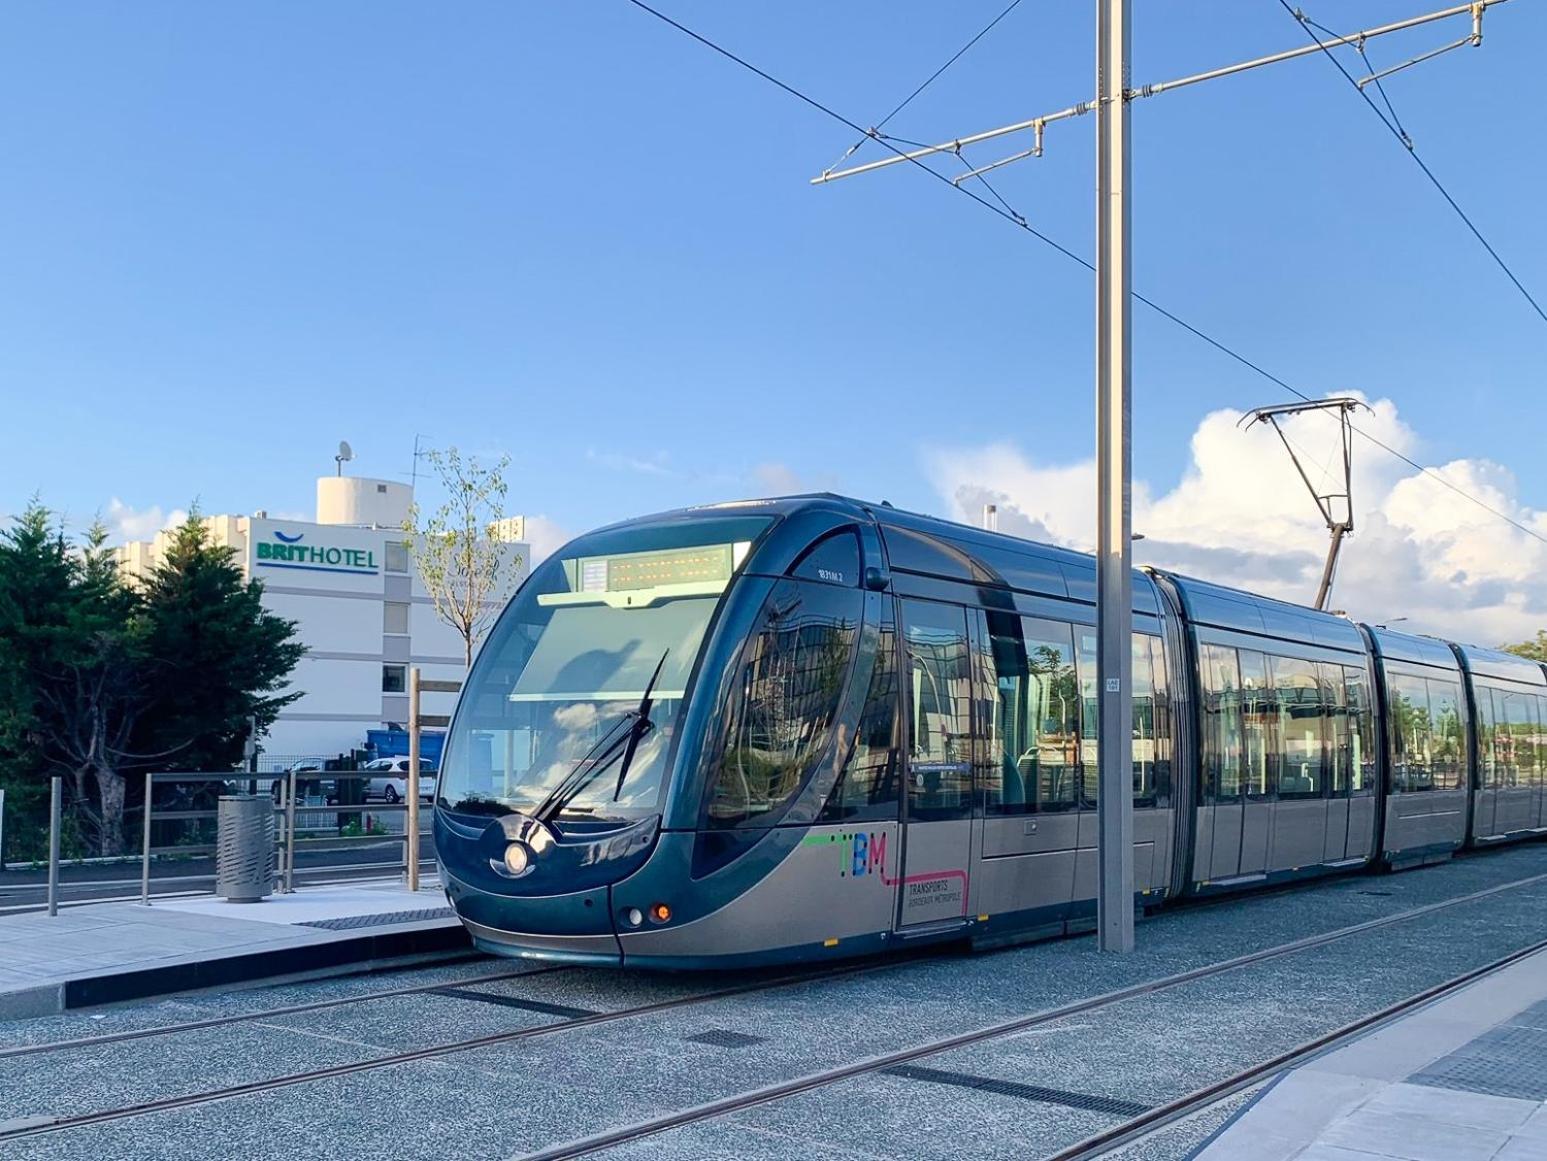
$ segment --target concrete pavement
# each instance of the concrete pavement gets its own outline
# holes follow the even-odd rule
[[[1290,1073],[1249,1103],[1193,1156],[1204,1161],[1547,1161],[1547,953],[1538,953]]]
[[[230,904],[211,897],[156,902],[150,907],[127,903],[103,903],[71,908],[52,918],[41,912],[0,917],[0,1019],[47,1014],[71,1008],[257,979],[374,963],[410,955],[461,950],[469,944],[433,879],[415,895],[394,882],[306,889],[253,904]]]

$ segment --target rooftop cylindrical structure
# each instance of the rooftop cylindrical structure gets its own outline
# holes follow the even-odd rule
[[[413,497],[413,489],[409,484],[360,477],[328,476],[318,478],[317,487],[316,519],[318,524],[395,528],[401,527],[407,520]]]

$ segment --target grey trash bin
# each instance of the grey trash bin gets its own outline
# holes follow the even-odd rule
[[[274,803],[268,795],[221,795],[217,811],[216,893],[230,902],[257,902],[273,892],[275,871],[275,832]]]

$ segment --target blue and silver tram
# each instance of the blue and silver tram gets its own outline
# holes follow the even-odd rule
[[[451,726],[438,780],[434,833],[446,892],[479,948],[504,955],[673,968],[822,960],[947,939],[991,946],[1089,928],[1095,913],[1095,564],[1088,556],[826,494],[701,508],[630,521],[577,538],[536,570],[509,603],[477,659]],[[1443,859],[1458,849],[1547,833],[1543,791],[1547,672],[1519,658],[1397,633],[1166,573],[1134,575],[1133,704],[1136,904],[1374,866],[1398,867]]]

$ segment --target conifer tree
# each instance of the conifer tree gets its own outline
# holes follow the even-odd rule
[[[175,532],[162,559],[140,586],[145,648],[154,663],[155,698],[152,708],[141,717],[134,749],[148,754],[177,747],[177,764],[184,769],[206,771],[227,769],[239,764],[251,726],[255,723],[261,737],[282,709],[302,695],[298,692],[281,693],[287,678],[305,651],[295,639],[296,625],[263,608],[261,582],[244,580],[233,549],[216,544],[196,508]]]

